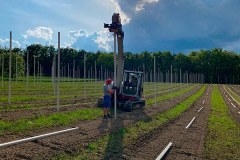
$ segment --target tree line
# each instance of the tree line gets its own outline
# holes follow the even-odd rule
[[[213,48],[215,49],[207,50],[191,51],[190,53],[186,54],[181,53],[175,54],[168,51],[158,52],[150,52],[146,51],[141,53],[134,53],[128,52],[124,53],[124,69],[129,70],[138,70],[148,72],[148,73],[153,72],[154,66],[154,56],[155,60],[156,69],[162,73],[163,79],[165,79],[166,75],[170,70],[172,65],[173,73],[187,73],[200,74],[204,76],[204,83],[240,83],[240,55],[234,52],[221,49],[222,48]],[[86,70],[94,72],[95,66],[100,74],[100,70],[112,72],[114,67],[113,60],[114,56],[112,52],[111,53],[96,51],[98,52],[88,52],[84,50],[78,50],[71,48],[60,48],[61,58],[61,70],[65,72],[61,75],[66,76],[69,69],[74,70],[79,73],[78,77],[84,77],[84,57],[85,55]],[[57,56],[57,50],[52,46],[45,46],[38,44],[32,44],[25,49],[15,48],[12,51],[12,60],[13,78],[16,73],[16,59],[18,64],[17,71],[18,75],[21,76],[26,75],[27,57],[27,53],[29,56],[29,71],[30,75],[34,75],[34,59],[36,72],[38,72],[40,67],[43,76],[51,76],[54,55]],[[8,69],[9,49],[0,47],[0,73],[2,73],[2,68],[3,60],[4,58],[4,76],[8,76]]]

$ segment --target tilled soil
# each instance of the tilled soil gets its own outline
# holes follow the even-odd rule
[[[125,149],[123,153],[127,159],[140,160],[156,159],[165,147],[172,141],[172,146],[165,156],[164,158],[171,160],[175,159],[179,160],[202,159],[202,154],[204,142],[205,134],[206,134],[207,126],[208,116],[210,112],[210,103],[209,96],[211,93],[209,92],[210,87],[208,87],[208,90],[206,90],[204,95],[199,99],[185,112],[179,117],[166,125],[159,128],[152,132],[151,134],[144,136],[136,142]],[[195,116],[195,120],[192,124],[187,130],[186,127],[193,118]]]
[[[67,133],[46,138],[9,147],[4,148],[0,148],[0,159],[49,159],[53,156],[57,155],[61,153],[73,153],[77,151],[82,148],[85,148],[87,144],[94,141],[98,138],[104,135],[114,132],[123,127],[126,127],[134,123],[139,120],[152,118],[150,117],[154,115],[165,111],[175,106],[191,95],[195,93],[201,87],[197,87],[192,91],[187,93],[182,96],[175,98],[170,102],[166,101],[159,103],[157,107],[152,106],[148,106],[144,111],[140,110],[135,110],[129,113],[123,112],[118,114],[117,120],[112,119],[107,121],[100,118],[96,120],[88,121],[80,121],[68,127],[55,127],[35,130],[29,131],[26,133],[14,134],[10,133],[0,137],[0,142],[2,143],[14,140],[47,133],[64,129],[71,127],[79,127],[78,130]]]
[[[225,101],[229,109],[230,115],[232,115],[240,124],[240,108],[239,104],[235,102],[233,98],[229,95],[223,87],[224,86],[220,86],[220,85],[218,86],[223,98],[224,98]]]

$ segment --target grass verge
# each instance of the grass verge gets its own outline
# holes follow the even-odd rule
[[[88,144],[86,148],[80,149],[80,152],[73,155],[62,154],[57,156],[53,158],[54,160],[69,159],[79,160],[94,159],[107,159],[113,156],[117,159],[125,158],[120,156],[122,156],[123,148],[127,146],[135,141],[140,137],[153,131],[163,125],[173,120],[179,116],[191,106],[204,92],[206,88],[205,84],[201,89],[181,103],[165,112],[154,116],[147,120],[143,120],[136,123],[132,126],[127,128],[122,128],[117,132],[101,137],[94,142]]]
[[[227,160],[239,159],[240,155],[240,149],[239,151],[240,141],[240,125],[230,116],[229,115],[229,111],[227,106],[219,90],[216,85],[214,85],[212,94],[211,99],[211,113],[208,120],[208,130],[206,138],[205,143],[204,155],[206,159],[210,159]]]

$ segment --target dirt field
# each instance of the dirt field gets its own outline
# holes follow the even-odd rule
[[[200,87],[198,87],[191,91],[187,93],[172,100],[165,101],[158,103],[156,107],[152,106],[148,106],[144,111],[140,110],[135,110],[129,113],[127,112],[122,112],[118,113],[118,119],[114,121],[114,119],[106,121],[101,118],[96,120],[86,121],[80,121],[67,127],[61,127],[47,128],[31,131],[26,132],[28,133],[14,134],[10,133],[3,136],[0,139],[1,143],[19,139],[60,130],[65,129],[71,127],[79,127],[79,129],[75,131],[71,132],[65,134],[47,138],[10,147],[0,149],[0,159],[49,159],[53,156],[57,155],[61,153],[74,153],[80,149],[86,147],[89,143],[94,141],[101,136],[111,133],[118,130],[119,128],[126,127],[134,123],[139,120],[152,118],[150,117],[154,115],[165,111],[175,106],[191,95],[195,93]],[[154,158],[156,153],[153,153],[152,157]],[[190,120],[187,117],[186,122]],[[22,114],[19,110],[18,114]],[[127,147],[124,152],[128,150]],[[112,155],[110,152],[108,154]]]

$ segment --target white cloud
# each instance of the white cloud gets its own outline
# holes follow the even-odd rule
[[[84,36],[88,37],[90,35],[85,31],[87,30],[77,30],[75,31],[70,31],[68,35],[68,37],[69,37],[75,40],[79,37],[83,37]]]
[[[131,18],[127,16],[122,10],[118,2],[116,1],[118,0],[110,0],[113,4],[115,7],[115,11],[116,13],[120,13],[121,21],[122,24],[124,25],[129,23],[131,19],[129,19]]]
[[[1,39],[0,37],[0,46],[3,47],[7,47],[7,49],[10,45],[10,40],[8,39]],[[21,47],[21,43],[20,45],[19,41],[16,40],[12,40],[12,47],[15,48],[20,48]]]
[[[138,2],[135,8],[136,11],[140,11],[144,9],[144,6],[148,3],[156,3],[160,0],[142,0]]]
[[[110,51],[111,49],[109,42],[112,42],[112,37],[108,36],[108,32],[107,30],[103,30],[103,31],[98,32],[98,36],[97,39],[93,40],[98,44],[98,47],[103,49],[107,51]]]
[[[87,31],[83,30],[70,31],[68,35],[68,36],[74,40],[71,46],[78,49],[80,48],[92,51],[101,50],[110,51],[111,49],[110,42],[112,41],[112,37],[109,37],[109,35],[108,30],[105,30],[105,29],[98,32],[88,33]],[[68,46],[70,46],[69,44]]]
[[[64,43],[60,46],[63,48],[66,48],[71,46],[73,44],[66,42],[62,42]],[[57,45],[56,44],[56,46],[57,46]]]
[[[32,29],[30,29],[25,32],[27,33],[22,36],[26,39],[28,39],[30,37],[41,39],[48,41],[52,40],[53,34],[53,30],[51,28],[45,27],[39,26],[41,27],[37,27],[31,30]]]

